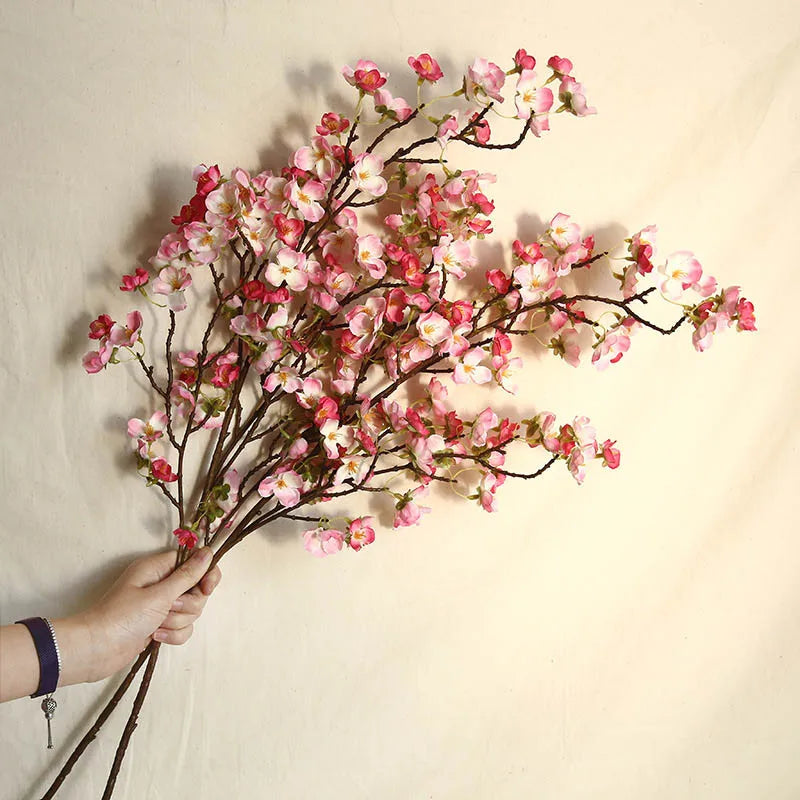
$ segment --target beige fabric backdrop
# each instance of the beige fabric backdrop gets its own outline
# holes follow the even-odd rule
[[[2,420],[2,620],[74,611],[98,595],[132,556],[166,546],[172,525],[165,508],[128,469],[123,421],[145,407],[138,381],[121,369],[89,379],[80,368],[86,324],[100,310],[125,308],[114,281],[152,251],[190,187],[190,168],[201,161],[250,168],[279,165],[335,97],[346,94],[337,69],[361,56],[375,59],[410,85],[405,57],[428,49],[454,75],[478,54],[505,61],[522,45],[543,61],[553,53],[570,56],[600,114],[582,121],[558,117],[548,138],[478,164],[495,170],[498,243],[562,210],[611,241],[657,222],[664,252],[689,247],[725,283],[741,283],[757,305],[759,334],[722,336],[707,354],[695,354],[686,335],[665,341],[642,333],[621,364],[603,374],[531,358],[521,401],[567,416],[584,412],[624,450],[620,471],[593,470],[582,489],[561,469],[530,485],[507,485],[494,517],[440,495],[423,527],[380,534],[373,548],[319,562],[304,553],[297,535],[255,536],[224,564],[224,580],[190,644],[166,649],[117,789],[119,798],[540,798],[549,800],[800,797],[800,546],[798,542],[798,363],[795,342],[800,119],[798,108],[800,10],[794,0],[534,3],[326,2],[5,2],[0,11],[2,82]],[[116,683],[60,689],[55,752],[45,751],[38,704],[25,699],[0,707],[1,796],[34,797]],[[118,716],[91,748],[60,797],[99,798],[123,719]]]

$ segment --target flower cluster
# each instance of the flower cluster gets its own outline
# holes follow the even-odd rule
[[[148,364],[142,341],[142,315],[132,310],[123,325],[102,314],[91,324],[89,336],[99,344],[83,358],[86,371],[96,373],[126,354],[141,367],[163,409],[127,425],[141,474],[175,506],[179,517],[174,536],[182,548],[219,541],[221,554],[258,528],[281,518],[305,522],[304,546],[316,556],[361,549],[375,540],[375,518],[312,514],[316,507],[358,493],[371,493],[394,506],[394,528],[417,525],[430,509],[421,502],[434,484],[448,487],[490,513],[498,509],[498,492],[508,478],[534,479],[559,461],[580,485],[591,461],[615,470],[621,461],[614,441],[599,438],[586,416],[558,423],[554,414],[525,407],[527,418],[513,419],[488,406],[477,415],[467,415],[456,405],[458,387],[469,383],[516,394],[525,340],[536,341],[574,367],[585,353],[600,371],[623,358],[636,331],[676,332],[685,321],[694,327],[693,346],[703,351],[721,329],[755,330],[753,307],[734,286],[722,291],[688,250],[657,258],[654,225],[628,238],[619,298],[574,292],[571,277],[608,257],[568,214],[556,213],[536,239],[511,243],[508,262],[480,272],[473,242],[492,233],[492,175],[451,165],[457,148],[512,149],[547,133],[555,113],[584,117],[595,113],[569,59],[553,55],[541,71],[534,57],[519,48],[506,69],[485,58],[475,58],[444,97],[424,99],[446,76],[428,52],[407,58],[418,84],[414,102],[391,95],[388,73],[367,59],[341,71],[355,93],[353,113],[324,112],[309,142],[294,151],[283,169],[254,172],[201,165],[194,170],[195,192],[179,212],[149,265],[122,277],[120,288],[164,308],[169,321],[164,365]],[[191,351],[172,347],[182,311],[208,293],[212,309],[202,341]],[[183,465],[192,437],[205,430],[208,462],[197,486],[191,488]],[[542,462],[531,472],[509,471],[506,460],[515,443],[542,449]],[[679,320],[667,329],[643,313],[655,292],[681,311]],[[495,129],[508,124],[496,109],[508,100],[517,138],[499,140]],[[401,134],[428,127],[405,142]]]

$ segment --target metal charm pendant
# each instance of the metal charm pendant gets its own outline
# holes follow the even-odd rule
[[[53,749],[51,730],[51,721],[58,705],[52,695],[48,695],[42,700],[41,707],[47,721],[48,733],[48,740],[47,749]]]

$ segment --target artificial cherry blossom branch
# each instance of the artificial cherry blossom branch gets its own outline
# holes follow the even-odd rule
[[[395,499],[395,527],[418,524],[427,509],[417,501],[431,482],[473,486],[463,497],[492,512],[505,478],[537,478],[560,459],[580,484],[591,461],[615,470],[621,457],[612,440],[601,441],[585,416],[561,424],[546,410],[521,421],[500,417],[490,406],[474,417],[458,410],[438,376],[515,392],[514,374],[523,366],[511,340],[528,335],[575,367],[588,350],[599,370],[620,361],[639,326],[668,335],[690,322],[694,347],[703,351],[722,329],[755,330],[753,308],[735,286],[722,290],[687,250],[656,259],[654,225],[631,235],[618,279],[622,298],[565,293],[561,280],[605,257],[566,214],[558,213],[535,241],[513,243],[509,266],[487,270],[483,290],[471,293],[459,282],[477,266],[470,242],[490,234],[493,204],[487,195],[493,176],[451,166],[452,141],[487,150],[512,150],[548,132],[553,112],[585,117],[594,113],[568,59],[554,56],[547,61],[550,77],[540,80],[534,58],[520,48],[508,70],[479,57],[450,91],[425,101],[423,91],[445,77],[435,59],[424,53],[407,61],[418,77],[416,107],[388,92],[387,74],[365,59],[342,73],[358,94],[352,121],[332,111],[323,115],[309,144],[298,149],[282,171],[251,174],[237,167],[225,177],[217,166],[196,169],[196,193],[173,219],[176,230],[166,236],[151,263],[158,277],[141,268],[123,277],[121,290],[165,295],[170,319],[165,348],[167,385],[163,388],[135,345],[141,340],[142,314],[133,310],[122,323],[101,314],[89,328],[98,345],[83,361],[88,372],[100,372],[122,352],[132,352],[165,410],[127,424],[141,474],[178,510],[178,561],[202,539],[217,546],[214,563],[256,530],[284,518],[317,524],[302,534],[305,547],[316,556],[363,548],[375,539],[371,516],[345,517],[343,530],[326,526],[330,518],[303,513],[305,506],[362,493],[382,493]],[[173,354],[172,344],[193,276],[208,271],[213,310],[198,349]],[[109,798],[155,667],[156,650],[148,649],[148,669],[118,749],[105,797]],[[517,440],[548,451],[548,461],[531,473],[504,469],[508,447]],[[682,308],[682,317],[669,328],[647,319],[639,309],[655,291]],[[516,139],[500,143],[490,128],[503,101],[510,100],[522,127]],[[192,493],[186,480],[189,446],[205,430],[202,469]],[[408,131],[412,122],[433,125],[433,132],[387,148],[389,137]],[[422,398],[410,403],[399,390],[431,374]],[[366,207],[383,215],[384,229],[376,234],[358,215]],[[596,321],[585,315],[586,302],[608,308]],[[446,100],[458,107],[435,113],[434,106]],[[438,146],[438,157],[420,151]],[[177,480],[177,500],[168,488]],[[588,346],[580,332],[593,335]]]

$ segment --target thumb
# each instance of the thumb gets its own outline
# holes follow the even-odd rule
[[[210,547],[206,546],[196,551],[193,555],[160,581],[152,586],[160,595],[171,602],[197,584],[207,571],[211,562],[213,553]]]

